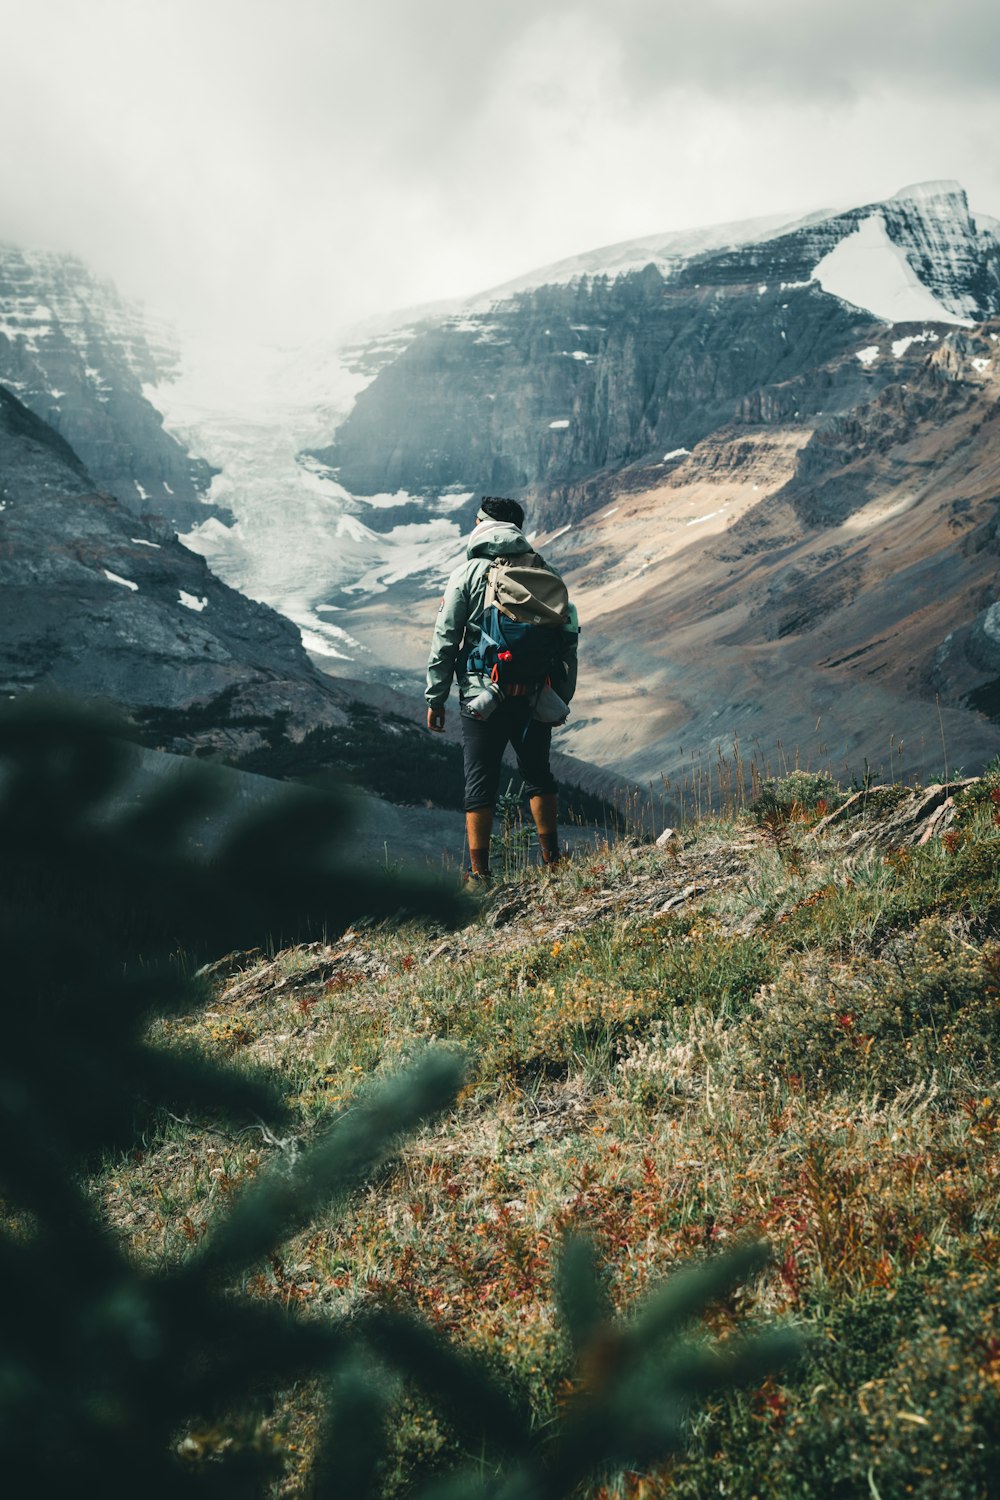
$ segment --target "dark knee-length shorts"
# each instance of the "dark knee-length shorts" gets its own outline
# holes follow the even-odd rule
[[[550,769],[551,726],[533,719],[530,699],[523,697],[504,699],[487,720],[479,720],[462,715],[465,780],[465,811],[495,806],[498,793],[502,758],[509,743],[515,752],[519,772],[529,797],[554,793],[557,786]]]

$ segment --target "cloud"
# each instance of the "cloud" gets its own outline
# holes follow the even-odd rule
[[[0,0],[0,26],[9,62],[0,96],[2,237],[76,251],[125,287],[203,319],[262,324],[301,335],[391,306],[480,289],[560,256],[638,234],[758,214],[872,200],[920,177],[957,176],[987,208],[1000,209],[1000,174],[994,148],[1000,112],[992,71],[1000,30],[993,4],[853,0],[809,5],[789,0],[700,0],[699,6],[650,0],[517,0],[481,7],[457,0],[334,0],[71,0],[31,6]]]
[[[931,86],[937,100],[955,93],[996,92],[996,60],[1000,46],[1000,13],[991,0],[959,0],[946,6],[935,0],[840,0],[837,4],[790,0],[760,0],[750,8],[740,0],[701,0],[697,6],[660,6],[653,0],[618,0],[613,28],[624,71],[634,88],[648,93],[685,84],[728,99],[856,99],[873,91],[895,93]],[[602,7],[587,5],[599,25]]]

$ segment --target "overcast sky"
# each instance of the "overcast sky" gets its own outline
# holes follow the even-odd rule
[[[922,179],[958,178],[976,210],[1000,216],[1000,7],[991,0],[677,0],[350,0],[0,0],[0,240],[75,252],[124,289],[173,315],[294,338],[325,334],[359,316],[480,290],[566,255],[635,236],[767,214],[865,203]]]

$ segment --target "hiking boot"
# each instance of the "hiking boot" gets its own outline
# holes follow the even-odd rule
[[[492,875],[488,873],[481,873],[470,869],[466,871],[463,880],[463,889],[470,894],[485,894],[492,886]]]

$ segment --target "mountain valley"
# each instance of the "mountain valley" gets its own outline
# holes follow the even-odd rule
[[[517,494],[538,546],[567,577],[583,623],[581,688],[559,745],[587,764],[575,779],[606,791],[616,778],[670,792],[693,780],[713,788],[739,764],[765,774],[795,763],[829,767],[837,776],[927,776],[960,764],[973,771],[1000,751],[1000,548],[997,347],[1000,325],[1000,243],[992,220],[975,220],[957,183],[926,183],[861,208],[651,238],[577,257],[465,302],[383,318],[376,327],[293,350],[172,340],[75,267],[10,250],[0,263],[0,383],[76,445],[98,488],[146,514],[150,542],[199,553],[218,578],[297,625],[313,665],[305,669],[336,696],[419,721],[423,661],[443,580],[460,556],[480,492]],[[111,572],[136,582],[135,547]],[[100,419],[121,441],[92,442]],[[201,573],[184,592],[201,600],[208,586]]]

